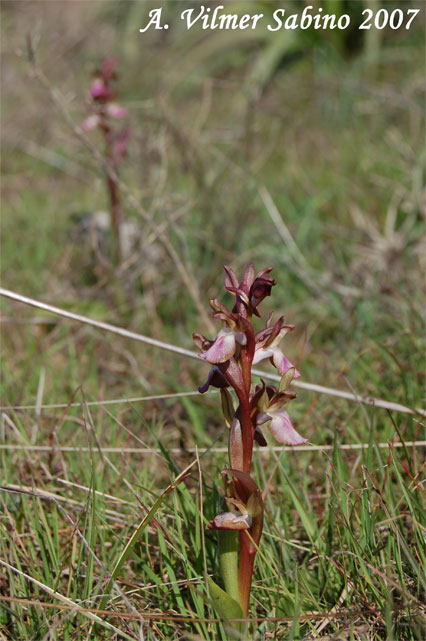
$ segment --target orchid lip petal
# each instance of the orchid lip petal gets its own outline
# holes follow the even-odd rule
[[[270,413],[272,420],[269,429],[274,438],[280,443],[291,445],[298,445],[306,443],[308,439],[303,438],[295,429],[292,424],[289,414],[284,410],[278,410],[280,411]]]
[[[274,365],[282,376],[290,369],[293,368],[295,369],[294,378],[300,377],[301,374],[279,348],[270,346],[266,348],[264,347],[260,347],[256,349],[253,360],[253,364],[256,364],[263,360],[267,358],[271,358]]]
[[[253,360],[253,364],[257,364],[258,363],[266,358],[270,358],[274,355],[271,349],[267,349],[262,347],[263,348],[260,348],[256,349]]]
[[[213,364],[223,363],[229,360],[235,354],[236,346],[235,333],[227,328],[225,328],[219,332],[214,342],[207,351],[199,355],[202,358]]]
[[[250,514],[242,515],[238,515],[232,512],[228,512],[217,515],[208,525],[208,529],[239,530],[245,530],[250,528],[252,524],[252,518]]]

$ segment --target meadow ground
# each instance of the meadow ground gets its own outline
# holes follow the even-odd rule
[[[222,295],[224,262],[240,273],[250,259],[260,268],[271,265],[278,284],[264,306],[284,314],[297,328],[286,340],[286,352],[302,372],[302,381],[399,403],[412,410],[422,407],[424,384],[424,35],[421,16],[412,30],[342,34],[244,35],[174,29],[140,35],[137,28],[146,14],[146,2],[2,2],[2,287],[190,350],[194,331],[213,336],[207,299]],[[217,510],[227,439],[216,394],[178,396],[195,391],[208,374],[205,364],[2,298],[0,593],[0,640],[164,639],[229,639],[231,633],[220,624],[206,598],[205,576],[216,571],[215,533],[204,529]],[[295,451],[256,448],[253,477],[269,488],[264,536],[258,556],[252,598],[249,639],[425,639],[425,471],[424,414],[392,411],[300,388],[290,410],[297,428],[315,446]],[[89,113],[90,70],[103,58],[118,55],[120,102],[128,108],[131,133],[128,150],[120,168],[123,210],[134,247],[120,268],[114,267],[109,230],[97,235],[83,223],[108,207],[104,173],[95,154],[103,145],[96,131],[87,134],[88,146],[73,130]],[[156,521],[146,522],[108,592],[108,578],[133,533],[153,507]],[[158,500],[190,463],[192,475]],[[185,3],[167,3],[172,21]],[[268,11],[274,3],[249,2]],[[170,398],[125,401],[165,394]],[[355,13],[363,3],[348,3]]]

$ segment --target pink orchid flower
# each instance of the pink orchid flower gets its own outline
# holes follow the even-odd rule
[[[208,525],[206,529],[229,530],[248,530],[252,525],[253,520],[251,515],[245,505],[241,502],[235,499],[230,498],[226,498],[226,502],[231,511],[218,514]]]
[[[292,368],[295,368],[294,378],[300,377],[301,375],[300,371],[296,369],[289,359],[284,354],[278,347],[272,346],[265,348],[256,346],[256,349],[253,360],[253,364],[256,364],[269,357],[271,363],[274,365],[281,375],[283,375]]]
[[[237,350],[238,345],[246,345],[247,339],[244,332],[234,331],[226,327],[220,331],[215,340],[208,350],[199,355],[203,359],[213,364],[223,363],[229,360],[233,357]]]
[[[107,115],[113,118],[117,119],[126,117],[128,114],[128,109],[116,103],[109,103],[106,107],[106,111]]]
[[[276,407],[276,410],[273,404],[267,411],[259,413],[257,417],[257,425],[262,425],[271,419],[271,423],[269,429],[276,441],[283,444],[294,445],[298,445],[306,443],[308,439],[303,438],[295,429],[288,413],[285,409]]]
[[[256,335],[256,343],[255,352],[252,364],[256,364],[269,357],[271,363],[274,365],[282,376],[289,370],[294,368],[294,378],[301,376],[300,371],[296,369],[289,359],[286,357],[278,345],[282,338],[290,331],[294,329],[294,325],[284,325],[284,317],[280,317],[273,327],[269,327]]]

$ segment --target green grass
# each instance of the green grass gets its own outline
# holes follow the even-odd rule
[[[1,286],[190,349],[192,331],[208,332],[172,259],[158,240],[151,241],[137,211],[125,202],[125,218],[139,222],[141,243],[136,261],[121,273],[103,272],[86,236],[78,236],[75,215],[107,208],[102,173],[33,77],[16,47],[24,47],[23,35],[39,24],[38,60],[77,123],[87,115],[86,94],[91,65],[107,53],[121,56],[119,88],[131,115],[132,140],[120,175],[158,226],[167,225],[167,235],[206,302],[222,292],[222,263],[230,263],[238,272],[252,258],[259,268],[271,264],[278,284],[264,308],[283,313],[297,329],[286,338],[286,352],[301,370],[305,381],[395,401],[412,408],[422,407],[424,390],[423,251],[424,212],[422,208],[424,153],[422,29],[384,34],[377,60],[368,56],[362,42],[303,41],[301,58],[281,60],[259,93],[248,89],[253,70],[260,69],[269,40],[217,51],[217,41],[186,40],[176,29],[168,40],[132,39],[142,9],[122,3],[53,3],[49,15],[39,20],[39,3],[3,4],[5,60],[2,93],[3,176]],[[0,639],[24,641],[110,639],[231,639],[231,633],[216,619],[205,588],[207,574],[219,581],[215,533],[204,529],[220,505],[220,471],[226,463],[226,435],[218,394],[103,406],[87,406],[85,402],[196,390],[208,374],[205,365],[3,300],[1,405],[11,406],[75,401],[81,405],[64,409],[2,410],[0,449]],[[424,439],[424,419],[302,390],[290,408],[296,426],[319,450],[284,452],[255,450],[253,475],[261,488],[269,485],[264,533],[257,559],[251,605],[250,639],[316,639],[419,641],[425,638],[425,447],[390,446]],[[262,197],[266,187],[297,247],[283,240]],[[160,498],[184,469],[195,461],[188,478]],[[122,553],[140,527],[124,561]],[[110,575],[119,564],[114,585],[109,586]],[[149,452],[126,452],[125,448],[148,448]]]
[[[425,527],[421,484],[421,461],[412,449],[379,449],[371,437],[368,450],[348,452],[335,447],[334,451],[256,455],[255,477],[272,488],[265,503],[268,514],[254,582],[253,599],[257,617],[294,617],[294,624],[279,622],[259,623],[254,626],[254,639],[266,631],[276,638],[303,638],[337,602],[339,606],[327,629],[329,633],[339,630],[340,638],[350,638],[350,630],[367,638],[422,639],[423,631],[420,615],[424,595]],[[84,607],[98,607],[110,573],[148,509],[180,468],[194,458],[187,455],[102,454],[88,432],[87,441],[93,452],[40,454],[2,451],[3,487],[17,482],[15,469],[21,469],[19,482],[28,487],[22,494],[4,493],[2,559]],[[116,579],[127,600],[113,590],[106,607],[117,612],[129,612],[129,602],[136,611],[201,618],[215,615],[205,602],[204,575],[215,568],[215,535],[202,530],[217,508],[216,471],[225,461],[208,454],[201,459],[202,489],[196,467],[187,481],[179,485],[155,510],[155,528],[151,520],[135,542]],[[58,625],[62,639],[90,638],[90,623],[84,614],[58,613],[53,620],[51,611],[42,612],[40,606],[24,607],[17,602],[2,605],[2,625],[17,638],[39,638],[53,625]],[[166,638],[181,638],[188,630],[210,638],[227,639],[227,634],[218,624],[162,622],[157,625]],[[42,589],[2,568],[11,588],[10,596],[47,601]],[[115,421],[108,419],[111,446],[121,447],[124,435]],[[156,638],[156,625],[147,623],[146,638]],[[150,446],[165,445],[155,436]],[[203,514],[200,510],[201,489],[205,500]],[[74,442],[61,434],[61,445]],[[297,618],[305,613],[316,614],[307,620]],[[45,489],[50,497],[34,498]],[[66,479],[72,484],[65,487],[59,479]],[[110,633],[98,630],[99,639]],[[72,485],[74,478],[85,490]],[[130,633],[136,628],[128,621]]]

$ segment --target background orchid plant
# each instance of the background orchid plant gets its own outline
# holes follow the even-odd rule
[[[114,175],[118,176],[119,165],[126,151],[130,133],[129,127],[117,128],[112,121],[122,119],[128,115],[127,109],[116,102],[117,94],[113,87],[118,76],[116,70],[118,62],[116,58],[103,60],[100,68],[93,71],[90,93],[92,101],[92,112],[81,125],[84,132],[99,128],[104,138],[105,148],[105,157],[108,168]],[[121,220],[122,216],[119,191],[117,182],[108,170],[106,176],[107,188],[110,204],[111,226],[115,235],[116,247],[116,260],[120,263],[122,253],[121,232]]]
[[[282,315],[274,323],[271,312],[264,329],[256,332],[251,322],[253,316],[260,316],[258,307],[276,283],[270,274],[273,268],[265,268],[256,275],[252,261],[247,266],[240,282],[231,268],[225,265],[225,287],[236,299],[232,312],[218,299],[210,300],[214,318],[223,322],[223,327],[213,341],[197,333],[193,335],[194,341],[201,351],[200,357],[212,365],[206,383],[198,389],[203,394],[211,386],[221,389],[223,415],[229,428],[229,467],[223,471],[226,509],[209,523],[208,528],[219,531],[219,561],[225,591],[209,580],[210,594],[219,613],[226,619],[247,617],[255,557],[262,533],[264,512],[262,494],[254,480],[250,477],[254,440],[261,446],[267,445],[262,430],[267,423],[272,435],[279,443],[297,445],[307,442],[294,428],[286,408],[287,403],[297,396],[287,388],[300,373],[279,348],[280,341],[295,326],[286,324]],[[268,358],[282,376],[278,388],[263,383],[252,385],[252,366]],[[234,389],[238,400],[238,408],[234,408],[230,387]]]

